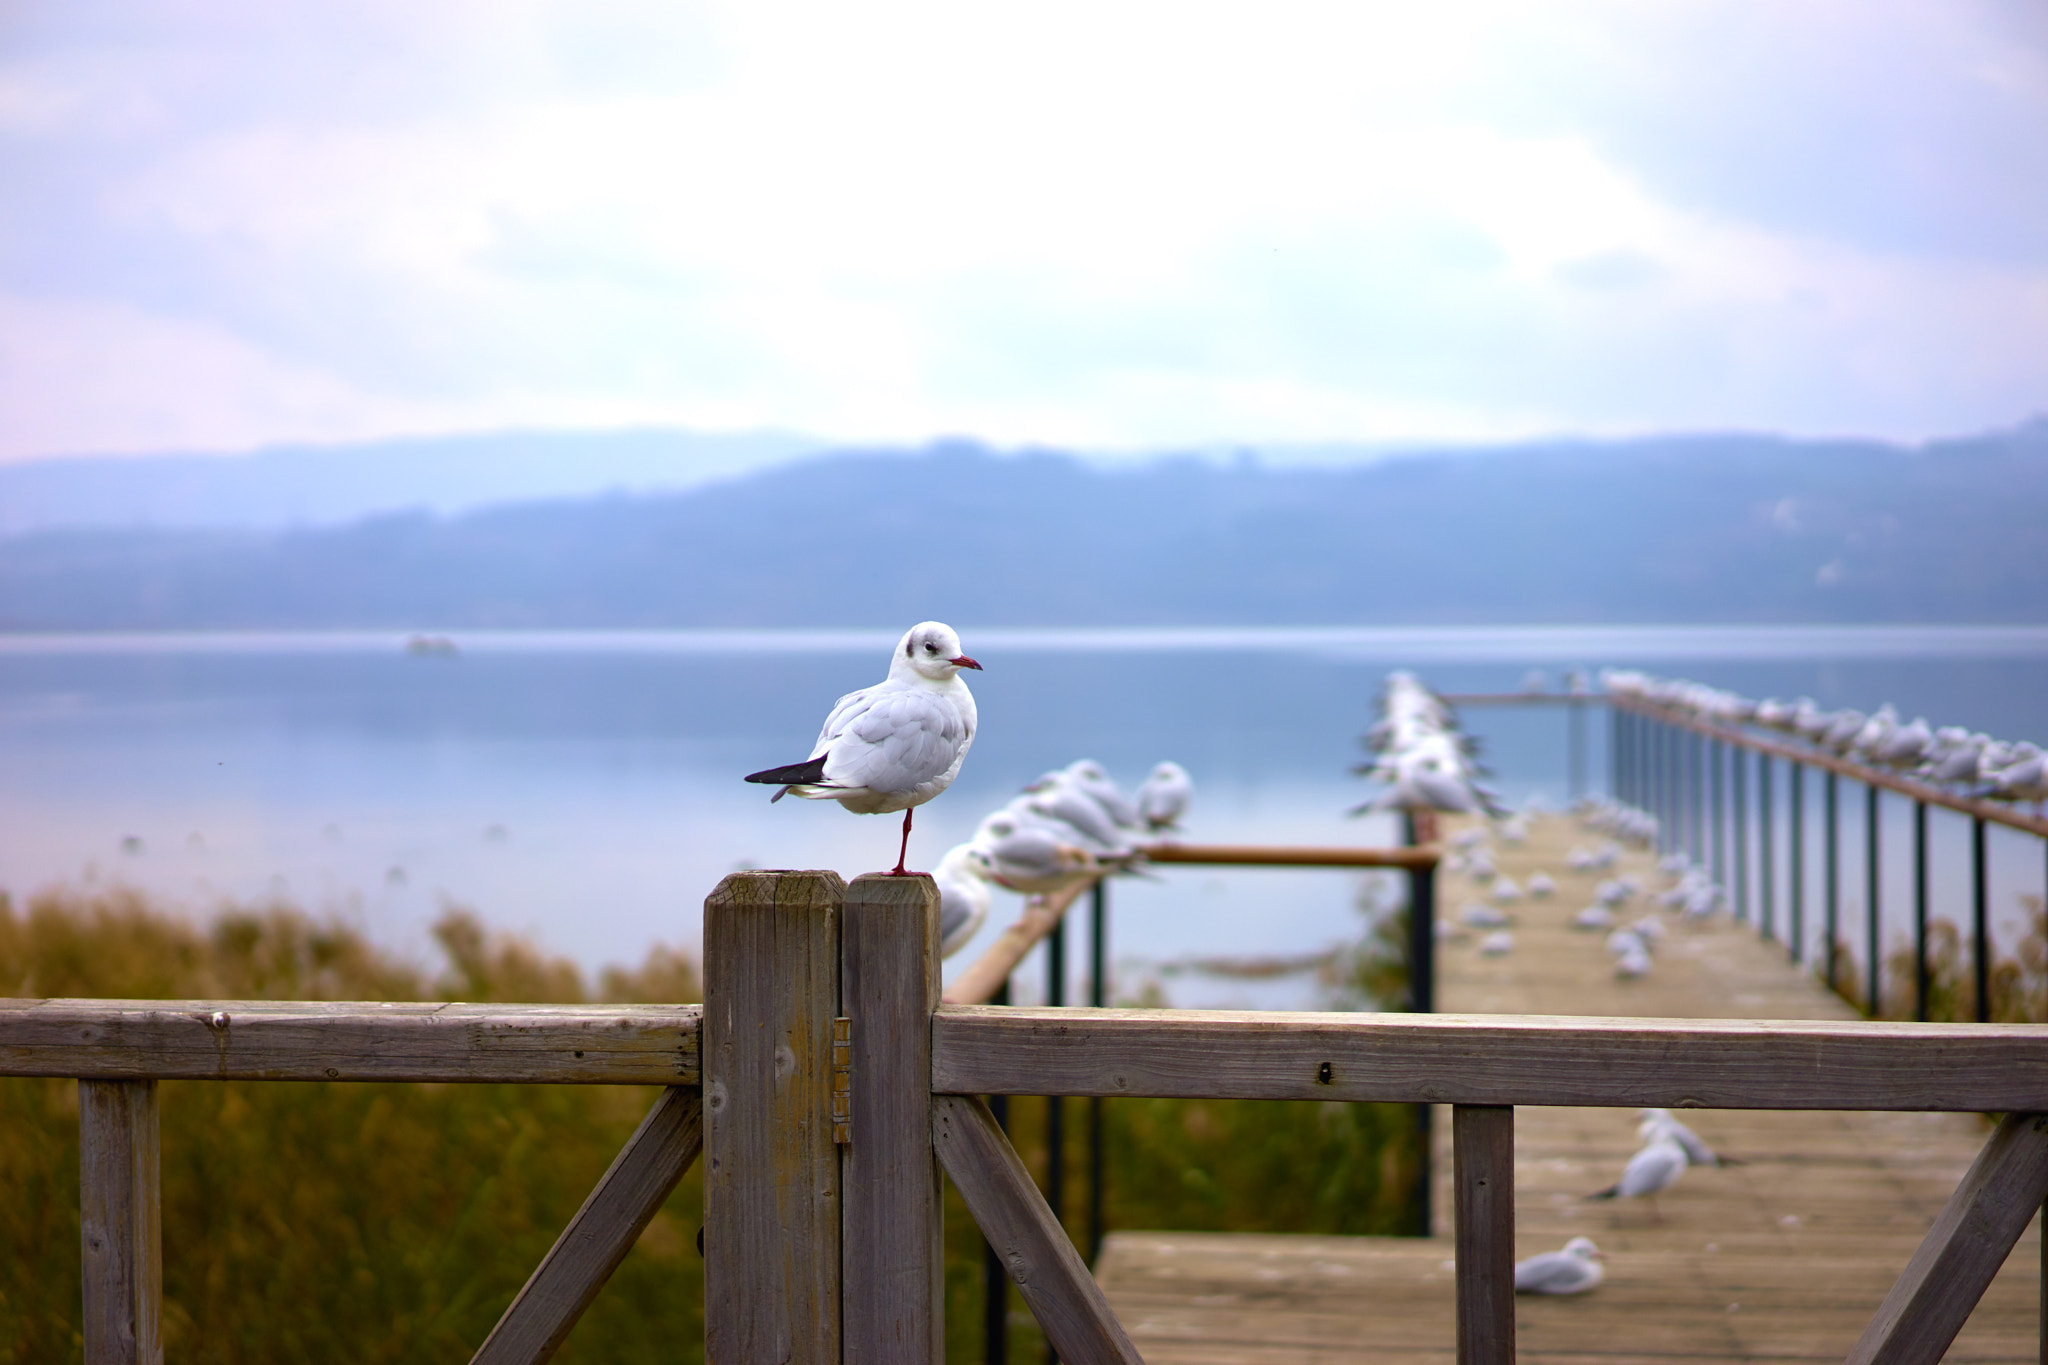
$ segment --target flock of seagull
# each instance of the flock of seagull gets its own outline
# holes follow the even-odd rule
[[[1640,699],[1721,724],[1751,724],[1799,739],[1822,751],[1905,774],[1985,800],[2048,802],[2048,755],[2033,742],[2009,742],[1958,726],[1933,727],[1924,716],[1905,721],[1889,702],[1868,715],[1852,708],[1825,710],[1807,696],[1788,702],[1773,697],[1755,701],[1730,691],[1680,679],[1668,679],[1633,670],[1608,670],[1600,676],[1611,694]]]
[[[1083,759],[1044,774],[1004,806],[984,817],[971,839],[946,851],[933,874],[941,896],[941,956],[952,956],[978,933],[990,910],[992,885],[1027,895],[1050,894],[1112,874],[1134,871],[1144,860],[1144,840],[1176,829],[1192,798],[1193,784],[1186,770],[1174,762],[1159,762],[1134,794],[1124,791],[1098,761]]]
[[[1413,674],[1401,670],[1388,675],[1382,717],[1361,740],[1375,759],[1353,770],[1385,785],[1379,794],[1350,813],[1355,814],[1394,810],[1414,811],[1426,809],[1452,813],[1499,815],[1504,813],[1497,795],[1480,780],[1486,774],[1476,761],[1476,744],[1457,730],[1450,708]]]

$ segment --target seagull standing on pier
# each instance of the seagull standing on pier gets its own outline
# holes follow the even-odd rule
[[[959,672],[963,669],[981,670],[981,665],[963,653],[956,631],[940,622],[925,622],[911,628],[898,643],[885,681],[841,697],[828,716],[808,760],[749,774],[744,781],[780,786],[772,801],[792,793],[807,799],[833,799],[857,814],[904,813],[899,858],[890,875],[908,875],[905,864],[914,808],[942,793],[954,780],[974,738],[977,717],[974,700]]]

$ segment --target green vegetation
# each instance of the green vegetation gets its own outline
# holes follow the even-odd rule
[[[443,1362],[473,1351],[653,1100],[645,1089],[599,1087],[168,1082],[162,1086],[167,1355],[193,1362]],[[450,966],[438,977],[376,948],[352,930],[281,905],[232,909],[199,927],[126,890],[47,893],[20,910],[0,895],[0,994],[22,997],[689,1001],[700,997],[694,961],[659,947],[635,970],[610,969],[590,988],[572,964],[485,929],[471,912],[451,908],[434,930]],[[1105,1104],[1109,1227],[1360,1233],[1400,1231],[1416,1164],[1408,1111],[1392,1106],[1119,1099]],[[77,1085],[67,1080],[0,1080],[0,1365],[79,1358]],[[701,1360],[700,1177],[688,1175],[558,1357],[575,1363]],[[946,1230],[949,1358],[980,1360],[983,1245],[964,1208],[949,1191]],[[1085,1103],[1067,1102],[1069,1230],[1085,1237]],[[1046,1100],[1026,1097],[1011,1104],[1016,1143],[1033,1170],[1044,1170]],[[1013,1351],[1038,1352],[1037,1332],[1012,1293]]]

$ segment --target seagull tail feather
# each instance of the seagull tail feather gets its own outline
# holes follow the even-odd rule
[[[1620,1190],[1619,1183],[1601,1191],[1585,1196],[1586,1200],[1611,1200],[1618,1197]]]
[[[796,764],[785,765],[749,774],[743,780],[747,782],[787,786],[820,782],[824,777],[825,758],[821,755]]]

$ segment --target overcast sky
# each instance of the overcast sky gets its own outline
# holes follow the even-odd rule
[[[526,427],[780,427],[845,439],[916,439],[939,433],[1102,447],[1287,440],[1431,439],[1733,427],[1911,437],[2004,425],[2048,408],[2048,7],[2035,0],[1617,0],[1613,3],[973,3],[567,0],[5,2],[0,33],[0,456],[248,448],[271,442]]]

